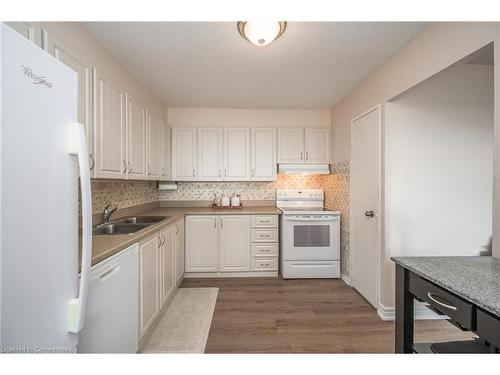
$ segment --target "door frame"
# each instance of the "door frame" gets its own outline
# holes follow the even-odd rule
[[[381,255],[383,252],[385,235],[384,232],[385,208],[384,203],[384,181],[385,177],[384,172],[384,157],[385,149],[383,139],[384,122],[383,124],[384,107],[382,103],[378,103],[353,118],[350,125],[351,142],[350,153],[350,160],[352,160],[352,155],[353,151],[352,144],[352,130],[355,122],[358,120],[374,111],[378,110],[378,123],[377,140],[379,145],[378,158],[378,189],[379,187],[378,202],[379,209],[378,216],[378,240],[376,252],[376,281],[375,285],[376,291],[376,306],[374,306],[378,311],[380,303],[380,275]],[[350,222],[352,219],[352,184],[350,181],[349,188],[349,208]],[[350,271],[352,271],[352,258],[353,250],[352,245],[353,233],[351,229],[349,232],[349,239],[351,259],[351,267]],[[350,283],[352,287],[352,276],[350,273]]]

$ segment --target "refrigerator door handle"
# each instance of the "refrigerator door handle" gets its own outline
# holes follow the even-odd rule
[[[70,131],[69,142],[69,153],[78,156],[79,174],[80,179],[82,210],[82,248],[81,270],[78,297],[70,299],[68,309],[68,332],[76,333],[80,331],[84,326],[90,277],[92,250],[92,209],[91,190],[88,155],[88,151],[84,126],[78,123],[69,124]]]

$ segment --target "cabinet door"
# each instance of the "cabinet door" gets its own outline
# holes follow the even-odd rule
[[[196,141],[197,143],[196,128],[191,128],[183,127],[181,128],[172,128],[172,179],[176,181],[192,181],[196,180],[196,171],[197,167],[196,158]]]
[[[21,21],[17,22],[5,22],[5,24],[26,38],[40,47],[42,46],[41,38],[41,28],[36,26],[35,23]]]
[[[330,129],[305,129],[305,163],[317,164],[322,163],[330,163]]]
[[[247,215],[222,215],[220,218],[220,268],[220,272],[250,271],[250,217]]]
[[[147,156],[148,154],[147,163],[147,180],[160,180],[160,161],[161,139],[161,131],[163,124],[161,115],[153,111],[148,110],[148,123],[147,140],[148,138],[147,147]]]
[[[224,130],[224,168],[223,179],[229,181],[250,181],[250,133],[249,129],[243,128],[229,128]]]
[[[127,175],[129,179],[146,180],[146,108],[142,103],[127,95],[127,168],[128,166]]]
[[[164,119],[162,122],[161,143],[161,180],[165,181],[171,179],[171,137],[170,128]]]
[[[115,178],[122,179],[126,177],[127,168],[126,157],[126,127],[125,92],[109,80],[94,69],[93,73],[94,81],[94,143],[96,163],[95,172],[95,177],[100,178]]]
[[[176,284],[175,275],[175,257],[174,250],[175,252],[174,235],[174,225],[171,225],[165,229],[161,231],[160,235],[162,240],[161,253],[161,305],[163,305],[172,293]]]
[[[197,179],[203,181],[217,181],[221,180],[222,174],[223,155],[222,148],[223,134],[222,129],[216,128],[198,128],[198,168]]]
[[[91,99],[92,79],[91,67],[78,57],[71,54],[60,46],[58,42],[53,42],[53,52],[54,56],[77,73],[78,79],[78,122],[84,125],[89,153],[89,166],[91,173],[91,177],[94,177],[95,165],[95,159],[93,147],[92,126],[92,103]]]
[[[140,324],[141,336],[145,333],[155,318],[160,308],[159,299],[160,296],[159,289],[160,284],[159,279],[159,246],[160,242],[158,237],[155,236],[140,244]]]
[[[216,272],[218,268],[217,253],[218,244],[217,225],[217,216],[211,215],[201,215],[199,216],[188,216],[186,219],[186,272]]]
[[[175,238],[175,283],[178,284],[182,279],[184,275],[185,265],[185,225],[183,217],[177,221],[175,225],[176,229]]]
[[[278,131],[278,163],[304,163],[304,128],[279,128]]]
[[[276,129],[260,128],[254,128],[252,131],[252,160],[251,179],[254,181],[272,181],[276,180],[277,176],[276,149]]]

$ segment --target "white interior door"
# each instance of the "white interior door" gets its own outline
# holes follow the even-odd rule
[[[378,107],[352,121],[351,132],[351,239],[351,284],[357,290],[373,305],[377,307],[378,264],[379,232],[379,184],[380,180],[379,123],[379,111]]]

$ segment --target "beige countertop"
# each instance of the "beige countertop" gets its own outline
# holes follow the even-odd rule
[[[147,216],[168,216],[168,218],[160,222],[145,228],[132,234],[114,235],[94,235],[92,243],[92,266],[104,260],[131,245],[154,233],[163,227],[186,215],[238,215],[281,214],[280,210],[272,206],[249,206],[238,209],[215,209],[208,207],[159,207],[142,212],[136,215]]]

